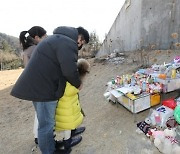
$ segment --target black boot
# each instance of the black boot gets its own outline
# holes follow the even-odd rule
[[[37,146],[38,144],[38,138],[34,138],[34,141]]]
[[[71,148],[67,149],[56,149],[53,154],[70,154],[71,152]]]
[[[85,127],[81,127],[77,128],[71,131],[71,137],[73,137],[84,132],[85,131]]]
[[[76,145],[81,142],[82,138],[82,136],[76,136],[78,137],[70,138],[67,140],[63,140],[64,145],[65,149],[68,149]]]
[[[56,149],[59,149],[63,147],[64,145],[63,140],[57,140],[56,139],[55,144]]]

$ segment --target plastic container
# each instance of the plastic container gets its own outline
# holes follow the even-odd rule
[[[156,124],[157,125],[159,126],[161,123],[161,119],[160,112],[157,112],[154,116]]]
[[[166,74],[159,74],[158,78],[159,77],[161,79],[165,80],[166,78]]]
[[[115,79],[113,77],[111,81],[113,85],[114,83],[115,85]]]
[[[142,91],[145,92],[146,90],[146,86],[147,86],[145,81],[143,81],[142,86]]]
[[[176,78],[176,71],[177,70],[173,69],[172,70],[171,78],[174,79]]]
[[[158,93],[154,94],[151,94],[150,97],[150,105],[153,106],[160,104],[160,94]]]

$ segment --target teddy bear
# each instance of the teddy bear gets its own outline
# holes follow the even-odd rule
[[[180,146],[178,144],[177,140],[175,138],[176,134],[175,129],[170,129],[169,128],[165,129],[165,130],[158,133],[156,131],[156,135],[154,135],[154,144],[158,149],[158,150],[164,154],[180,154]]]

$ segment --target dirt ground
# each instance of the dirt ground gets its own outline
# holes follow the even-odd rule
[[[86,115],[84,119],[83,126],[86,126],[86,130],[82,135],[83,139],[81,143],[73,148],[71,153],[74,154],[159,154],[159,151],[154,147],[153,143],[143,135],[136,134],[136,124],[132,113],[120,105],[114,105],[106,101],[103,95],[106,89],[106,83],[111,80],[111,78],[116,76],[134,72],[140,67],[139,63],[142,59],[133,53],[125,57],[125,62],[121,64],[116,64],[104,62],[95,62],[95,59],[89,59],[91,66],[91,71],[85,81],[84,86],[80,93],[80,99],[81,105]],[[34,140],[32,130],[33,130],[34,114],[34,109],[31,102],[14,98],[9,94],[13,85],[23,70],[19,68],[18,70],[0,71],[0,154],[30,154],[33,146],[34,148]],[[180,54],[180,51],[153,51],[149,56],[145,55],[143,57],[147,56],[150,64],[157,63],[162,64],[165,62],[170,62],[175,56]],[[136,114],[137,121],[143,121],[150,111],[148,110]],[[142,52],[137,54],[142,55]]]

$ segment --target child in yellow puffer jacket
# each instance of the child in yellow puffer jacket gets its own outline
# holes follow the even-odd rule
[[[71,135],[71,130],[73,130],[75,129],[82,123],[83,119],[83,115],[81,111],[81,105],[80,107],[79,96],[78,94],[80,90],[70,84],[69,82],[66,82],[66,86],[65,88],[64,95],[59,99],[58,104],[56,109],[55,122],[56,120],[55,131],[64,131],[64,138],[63,140],[64,144],[64,148],[68,149],[77,144],[82,140],[82,137],[77,140],[72,140]],[[90,65],[87,60],[83,59],[79,59],[77,63],[78,67],[78,69],[81,81],[85,80],[84,79],[84,78],[89,71],[90,67]]]

